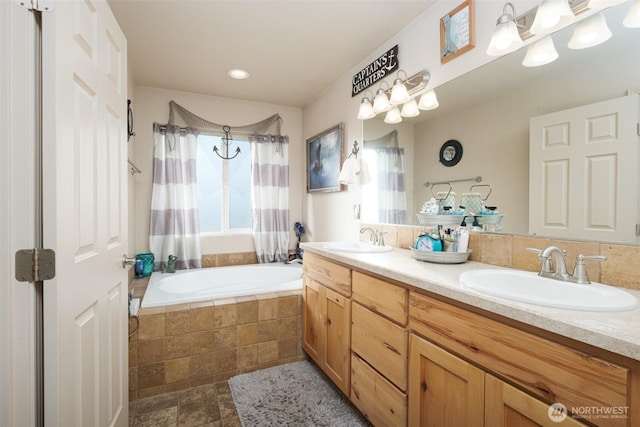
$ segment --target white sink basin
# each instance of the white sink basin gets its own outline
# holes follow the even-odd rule
[[[578,284],[541,277],[531,272],[508,270],[488,269],[463,272],[459,277],[460,282],[467,287],[483,293],[512,300],[551,307],[579,310],[596,311],[624,311],[634,309],[638,304],[637,297],[619,288],[597,283],[585,284]]]
[[[346,252],[371,253],[387,252],[392,250],[392,246],[379,246],[371,244],[367,242],[337,241],[339,242],[329,242],[324,244],[323,247],[330,250]]]

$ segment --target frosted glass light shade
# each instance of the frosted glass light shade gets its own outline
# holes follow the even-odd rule
[[[376,114],[382,112],[388,111],[391,106],[388,98],[386,94],[384,89],[381,88],[377,90],[373,105],[373,110]]]
[[[394,124],[399,123],[403,120],[401,116],[400,111],[397,106],[393,106],[387,113],[384,120],[385,123]]]
[[[524,66],[533,67],[544,65],[554,61],[559,56],[556,50],[551,37],[548,36],[529,46],[527,53],[522,63]]]
[[[429,90],[421,96],[420,100],[417,107],[421,110],[431,110],[437,108],[439,105],[436,94],[434,90]]]
[[[595,46],[605,42],[612,36],[612,34],[607,25],[605,17],[601,13],[597,13],[577,23],[571,39],[568,44],[568,47],[572,49],[582,49]]]
[[[401,104],[407,102],[410,98],[408,91],[405,85],[402,80],[403,79],[398,78],[394,82],[391,93],[390,99],[390,103],[394,105]]]
[[[623,21],[623,26],[631,28],[640,28],[640,0],[634,0],[634,1],[629,11],[625,17]]]
[[[595,10],[603,9],[612,6],[619,4],[627,0],[589,0],[587,7],[590,9]]]
[[[375,117],[376,113],[373,111],[373,107],[369,99],[370,98],[364,97],[360,105],[358,114],[357,118],[363,120],[369,119]]]
[[[569,24],[575,20],[575,16],[572,11],[567,0],[543,0],[537,10],[535,18],[530,30],[531,33],[535,35],[541,35],[548,34]]]
[[[512,52],[522,47],[523,43],[516,25],[513,20],[509,20],[502,22],[499,20],[497,25],[493,32],[490,42],[486,52],[489,56],[501,56]]]
[[[420,113],[418,106],[415,100],[416,99],[411,98],[410,100],[403,104],[401,111],[401,116],[404,117],[414,117],[419,115]]]

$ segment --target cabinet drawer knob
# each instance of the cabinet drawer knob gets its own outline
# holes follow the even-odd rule
[[[420,385],[421,385],[421,388],[423,392],[427,392],[426,391],[428,387],[427,388],[427,383],[424,381],[422,381]]]

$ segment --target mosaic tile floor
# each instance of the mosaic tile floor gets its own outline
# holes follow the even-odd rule
[[[186,390],[159,395],[130,402],[129,413],[129,427],[171,427],[175,426],[188,427],[240,427],[240,423],[227,381],[218,383],[201,386]]]

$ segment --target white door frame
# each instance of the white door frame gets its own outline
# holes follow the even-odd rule
[[[0,1],[0,57],[5,58],[0,64],[0,201],[0,295],[0,426],[38,426],[42,419],[42,391],[37,381],[41,374],[38,364],[41,357],[41,348],[38,342],[38,332],[41,328],[40,317],[36,314],[39,298],[35,283],[15,281],[14,255],[17,250],[36,247],[39,238],[36,226],[37,216],[35,210],[39,209],[38,186],[36,177],[38,128],[33,124],[38,122],[38,47],[39,29],[33,12],[20,7],[14,1]]]

